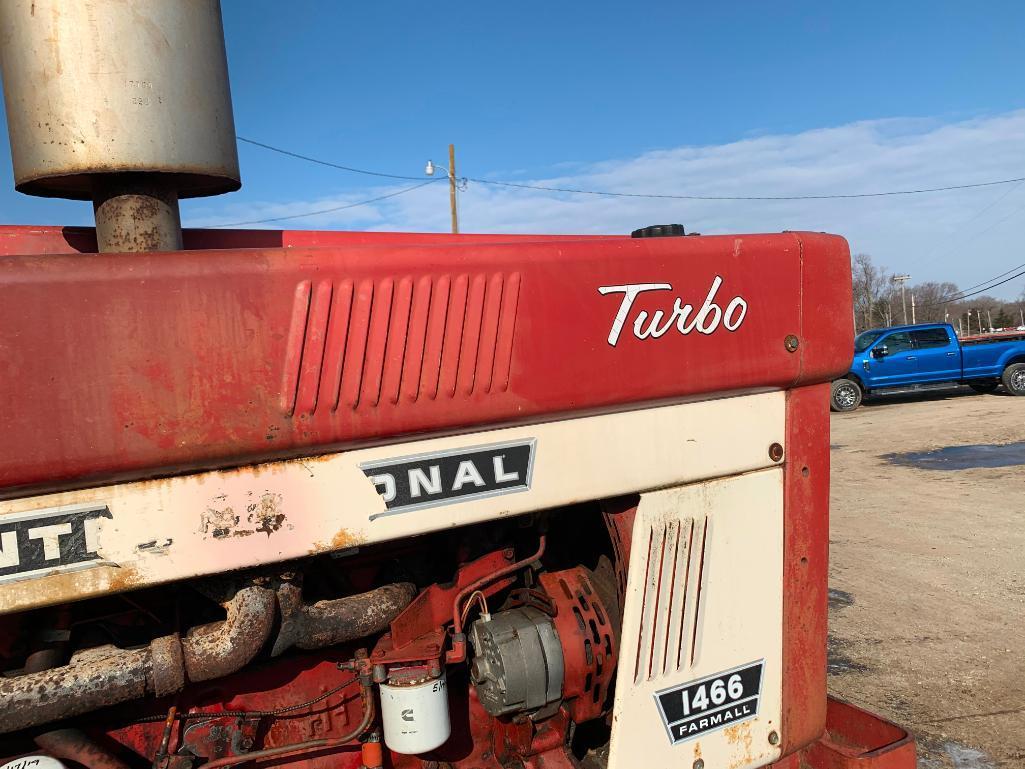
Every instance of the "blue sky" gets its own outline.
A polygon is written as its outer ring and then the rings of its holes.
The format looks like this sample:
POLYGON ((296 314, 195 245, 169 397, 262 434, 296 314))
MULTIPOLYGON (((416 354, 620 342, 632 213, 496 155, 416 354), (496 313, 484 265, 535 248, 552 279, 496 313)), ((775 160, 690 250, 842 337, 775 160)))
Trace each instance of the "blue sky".
MULTIPOLYGON (((344 164, 417 176, 428 156, 443 163, 448 142, 457 144, 459 174, 623 191, 755 195, 875 191, 1025 177, 1025 2, 905 2, 899 3, 745 2, 723 3, 646 2, 376 3, 222 0, 238 134, 344 164)), ((1025 185, 867 201, 768 203, 608 200, 470 186, 460 197, 465 231, 619 232, 669 219, 703 232, 737 232, 805 228, 838 232, 891 269, 909 271, 915 278, 974 283, 1025 261, 1025 185)), ((235 195, 183 203, 184 223, 213 225, 317 210, 383 194, 408 186, 321 168, 242 144, 243 190, 235 195)), ((447 190, 440 183, 375 205, 273 225, 290 227, 442 230, 447 227, 447 190)), ((0 186, 0 223, 89 223, 88 204, 36 200, 15 194, 9 182, 0 186)), ((0 178, 11 180, 9 159, 2 153, 0 178)), ((1006 297, 1022 291, 1017 282, 1001 290, 1006 297)))

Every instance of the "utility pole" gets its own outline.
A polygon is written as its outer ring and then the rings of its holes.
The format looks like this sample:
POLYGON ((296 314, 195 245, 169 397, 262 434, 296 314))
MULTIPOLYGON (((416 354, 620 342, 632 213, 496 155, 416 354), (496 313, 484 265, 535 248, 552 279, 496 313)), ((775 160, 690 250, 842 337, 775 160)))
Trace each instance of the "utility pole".
POLYGON ((1021 323, 1022 326, 1025 326, 1025 310, 1024 312, 1022 308, 1019 308, 1021 323))
POLYGON ((915 308, 916 310, 915 300, 913 291, 911 297, 912 319, 912 324, 916 324, 916 319, 915 308))
POLYGON ((988 326, 988 327, 992 332, 993 326, 991 312, 988 308, 987 310, 988 326))
POLYGON ((905 297, 905 285, 908 280, 910 280, 911 276, 907 274, 902 275, 894 275, 891 280, 895 283, 899 283, 901 287, 902 303, 904 325, 908 325, 907 307, 905 297))
POLYGON ((454 144, 449 144, 449 165, 446 169, 444 166, 437 166, 430 160, 428 160, 425 169, 426 176, 434 176, 436 169, 440 167, 446 171, 449 179, 450 195, 451 233, 458 234, 459 230, 458 225, 457 202, 457 181, 455 169, 455 153, 454 144))
POLYGON ((959 338, 964 336, 963 331, 963 329, 960 317, 958 317, 958 334, 959 338))
POLYGON ((457 202, 455 167, 455 155, 454 144, 449 144, 449 169, 450 195, 451 223, 451 229, 453 234, 458 234, 459 230, 458 225, 457 202))

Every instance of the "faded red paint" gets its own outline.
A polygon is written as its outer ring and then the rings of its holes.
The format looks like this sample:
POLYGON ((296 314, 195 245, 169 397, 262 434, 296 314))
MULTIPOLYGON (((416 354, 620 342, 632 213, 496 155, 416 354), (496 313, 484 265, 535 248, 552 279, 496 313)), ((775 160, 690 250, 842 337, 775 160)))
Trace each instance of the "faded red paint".
MULTIPOLYGON (((453 607, 455 598, 466 588, 481 579, 488 577, 508 568, 513 558, 513 550, 504 549, 489 553, 461 567, 457 572, 455 579, 448 585, 433 584, 419 594, 391 623, 390 647, 400 649, 421 637, 441 629, 453 620, 453 607)), ((508 578, 495 580, 481 590, 485 596, 490 596, 510 586, 514 579, 508 578)), ((440 649, 426 658, 438 656, 440 649)))
POLYGON ((828 701, 824 734, 809 746, 770 765, 770 769, 915 769, 917 764, 915 740, 907 731, 892 723, 839 699, 830 697, 828 701))
POLYGON ((826 720, 827 629, 829 510, 829 383, 793 389, 787 393, 786 414, 786 449, 784 483, 783 649, 782 745, 785 755, 809 744, 822 734, 826 720))
MULTIPOLYGON (((372 232, 345 231, 229 229, 183 229, 183 242, 185 250, 208 250, 234 248, 327 247, 362 245, 393 245, 461 243, 506 243, 511 242, 601 239, 605 240, 628 236, 546 235, 530 235, 479 233, 458 234, 440 233, 372 232)), ((0 255, 27 254, 97 253, 95 228, 39 225, 0 225, 0 255)))
MULTIPOLYGON (((359 722, 362 715, 358 684, 351 672, 338 670, 337 664, 353 656, 350 649, 334 648, 323 653, 278 659, 272 667, 253 667, 218 681, 191 686, 176 699, 179 713, 203 712, 203 718, 177 724, 171 736, 170 753, 183 748, 205 758, 214 759, 255 747, 270 748, 314 739, 338 737, 346 734, 359 722), (268 711, 312 700, 347 682, 352 682, 336 694, 283 716, 240 719, 216 714, 235 710, 268 711)), ((163 720, 146 723, 133 723, 140 713, 140 702, 125 707, 125 719, 111 719, 113 723, 128 722, 128 726, 97 733, 102 743, 106 736, 138 755, 150 758, 158 752, 164 728, 163 720)), ((358 742, 350 748, 313 751, 288 757, 287 764, 305 769, 355 769, 360 766, 361 756, 358 742)), ((166 713, 171 701, 144 703, 148 714, 166 713)), ((282 758, 255 764, 269 766, 281 764, 282 758)))
POLYGON ((850 364, 850 324, 824 324, 822 307, 843 307, 849 300, 849 251, 842 238, 810 233, 716 237, 558 239, 516 237, 266 233, 193 233, 194 238, 251 245, 279 238, 286 248, 257 247, 154 254, 52 254, 56 230, 43 233, 0 231, 0 327, 8 329, 0 340, 0 398, 13 407, 0 414, 0 432, 20 450, 0 456, 0 494, 76 486, 323 452, 407 435, 466 429, 575 414, 617 410, 628 404, 662 403, 705 393, 787 387, 826 380, 850 364), (597 287, 656 281, 672 284, 672 291, 641 294, 633 310, 669 311, 676 295, 699 307, 716 275, 724 277, 719 303, 740 294, 750 307, 739 329, 638 340, 627 326, 614 348, 606 341, 622 295, 600 296, 597 287), (406 334, 391 331, 392 292, 424 283, 452 285, 425 310, 412 295, 406 334), (340 318, 344 284, 372 293, 353 301, 350 318, 340 318), (423 368, 419 384, 401 381, 395 362, 423 368), (487 295, 499 285, 496 274, 516 297, 514 307, 487 295), (494 338, 498 356, 480 355, 480 342, 494 338), (304 366, 302 349, 322 357, 320 367, 304 366), (782 341, 791 333, 801 340, 796 352, 787 352, 782 341), (600 371, 629 371, 628 377, 595 377, 600 371), (310 300, 297 299, 296 288, 310 284, 310 300), (301 396, 307 410, 281 408, 301 396), (331 334, 345 322, 347 338, 332 340, 331 334), (289 339, 306 340, 290 352, 289 339), (36 246, 35 255, 13 254, 36 246))

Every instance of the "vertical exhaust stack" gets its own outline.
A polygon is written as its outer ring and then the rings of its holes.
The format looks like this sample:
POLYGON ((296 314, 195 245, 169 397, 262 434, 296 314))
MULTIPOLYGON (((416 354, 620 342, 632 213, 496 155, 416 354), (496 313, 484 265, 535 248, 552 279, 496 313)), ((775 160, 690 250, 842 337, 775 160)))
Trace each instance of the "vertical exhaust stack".
POLYGON ((16 189, 26 194, 93 201, 99 250, 109 252, 177 250, 182 247, 178 199, 232 192, 241 186, 219 0, 74 0, 1 0, 0 5, 0 57, 16 189))

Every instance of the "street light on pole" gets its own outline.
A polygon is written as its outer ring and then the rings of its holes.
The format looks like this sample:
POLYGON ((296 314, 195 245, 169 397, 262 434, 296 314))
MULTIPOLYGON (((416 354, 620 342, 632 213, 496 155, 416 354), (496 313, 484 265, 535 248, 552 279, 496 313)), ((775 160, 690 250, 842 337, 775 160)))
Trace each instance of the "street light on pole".
POLYGON ((908 320, 905 296, 905 284, 912 276, 905 274, 903 275, 894 275, 891 280, 895 283, 900 283, 901 288, 902 304, 904 324, 908 326, 908 320))
POLYGON ((436 169, 440 168, 446 172, 449 180, 450 194, 451 230, 453 234, 459 234, 458 221, 456 191, 455 160, 454 144, 449 144, 449 167, 437 166, 430 160, 428 160, 425 169, 426 176, 434 176, 436 169))

